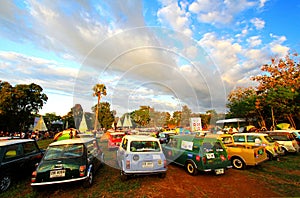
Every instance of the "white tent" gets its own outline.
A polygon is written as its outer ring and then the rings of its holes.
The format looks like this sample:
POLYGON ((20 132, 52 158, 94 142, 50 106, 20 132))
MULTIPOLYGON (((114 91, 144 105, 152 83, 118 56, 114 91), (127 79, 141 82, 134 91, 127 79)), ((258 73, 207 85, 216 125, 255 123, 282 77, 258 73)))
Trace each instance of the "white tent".
POLYGON ((128 127, 128 128, 132 127, 132 123, 130 117, 127 115, 126 115, 123 123, 123 127, 128 127))
POLYGON ((81 132, 86 132, 88 129, 85 117, 85 113, 83 113, 81 123, 80 121, 79 130, 81 132))
POLYGON ((117 123, 117 127, 122 127, 121 119, 119 118, 117 123))
POLYGON ((41 115, 33 129, 33 131, 48 131, 47 127, 46 126, 42 116, 41 115))

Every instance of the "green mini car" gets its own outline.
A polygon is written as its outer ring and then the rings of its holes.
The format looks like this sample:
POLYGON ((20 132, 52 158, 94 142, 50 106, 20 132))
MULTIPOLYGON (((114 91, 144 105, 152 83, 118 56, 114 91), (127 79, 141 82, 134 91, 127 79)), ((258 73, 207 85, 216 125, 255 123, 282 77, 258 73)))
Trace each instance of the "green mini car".
POLYGON ((83 182, 83 187, 88 187, 92 185, 93 181, 93 177, 96 170, 102 165, 104 158, 103 153, 99 147, 95 138, 73 138, 75 139, 70 139, 58 141, 50 144, 48 147, 44 156, 34 172, 32 173, 31 184, 32 188, 37 188, 41 186, 79 181, 83 182))
POLYGON ((171 137, 169 143, 162 145, 164 154, 169 162, 173 163, 178 164, 185 167, 187 171, 190 175, 197 175, 199 171, 209 172, 210 171, 214 171, 216 175, 224 174, 226 169, 231 168, 231 162, 228 158, 226 150, 222 142, 216 138, 212 138, 202 137, 190 135, 177 135, 171 137))

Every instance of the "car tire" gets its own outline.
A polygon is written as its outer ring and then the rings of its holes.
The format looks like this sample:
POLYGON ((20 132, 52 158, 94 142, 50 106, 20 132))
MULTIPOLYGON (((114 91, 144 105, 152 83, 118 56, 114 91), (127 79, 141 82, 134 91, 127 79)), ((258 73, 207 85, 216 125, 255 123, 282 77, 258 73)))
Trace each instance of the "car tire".
POLYGON ((86 188, 91 187, 93 183, 94 178, 93 177, 93 170, 91 170, 88 177, 83 183, 83 187, 86 188))
POLYGON ((188 161, 185 166, 187 171, 190 175, 194 175, 193 176, 198 174, 198 171, 194 163, 190 161, 188 161))
POLYGON ((6 191, 10 186, 12 182, 12 180, 11 176, 7 175, 3 176, 0 178, 0 192, 6 191))
POLYGON ((166 173, 160 173, 159 176, 159 178, 165 178, 166 177, 166 173))
POLYGON ((244 169, 245 169, 245 164, 243 160, 242 159, 238 157, 235 157, 231 159, 233 168, 237 169, 241 169, 239 170, 244 169))
POLYGON ((121 182, 122 181, 127 181, 129 178, 129 176, 125 174, 123 170, 121 170, 120 175, 121 182))
POLYGON ((272 161, 274 158, 272 153, 268 152, 267 151, 267 155, 270 161, 272 161))

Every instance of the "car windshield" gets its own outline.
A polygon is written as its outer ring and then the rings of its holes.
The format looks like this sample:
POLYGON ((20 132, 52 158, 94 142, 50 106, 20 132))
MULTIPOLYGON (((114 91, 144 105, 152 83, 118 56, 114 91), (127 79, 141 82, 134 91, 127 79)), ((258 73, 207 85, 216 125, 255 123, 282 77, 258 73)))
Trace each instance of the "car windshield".
POLYGON ((69 158, 78 157, 82 156, 83 152, 83 145, 81 144, 67 144, 65 145, 60 145, 52 146, 48 147, 47 151, 45 155, 44 160, 50 160, 64 158, 69 158))
POLYGON ((273 143, 275 141, 269 136, 265 136, 265 138, 269 143, 273 143))
POLYGON ((135 152, 157 152, 161 151, 159 144, 157 141, 132 141, 130 144, 130 151, 135 152))

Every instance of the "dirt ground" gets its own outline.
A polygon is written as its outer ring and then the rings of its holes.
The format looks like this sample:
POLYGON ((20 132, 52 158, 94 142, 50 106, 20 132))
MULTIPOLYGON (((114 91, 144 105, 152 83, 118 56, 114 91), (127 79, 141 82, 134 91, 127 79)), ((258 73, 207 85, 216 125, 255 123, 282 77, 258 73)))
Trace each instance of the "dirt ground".
POLYGON ((110 192, 103 188, 103 181, 111 182, 106 188, 110 185, 114 185, 113 179, 114 181, 121 182, 118 177, 119 170, 107 166, 95 175, 95 179, 92 187, 87 189, 80 187, 80 185, 68 186, 58 189, 47 188, 47 191, 38 194, 37 197, 55 197, 59 198, 72 197, 104 197, 108 198, 115 197, 144 197, 151 198, 192 197, 212 197, 216 198, 221 197, 239 198, 248 197, 253 197, 257 198, 262 197, 283 197, 283 196, 271 190, 266 185, 260 178, 254 178, 250 176, 245 172, 233 169, 227 170, 224 175, 219 175, 217 176, 211 173, 203 173, 196 176, 191 176, 184 171, 183 167, 171 164, 168 167, 167 177, 163 178, 159 178, 156 176, 143 176, 136 178, 132 178, 124 183, 119 183, 120 187, 116 186, 114 192, 110 192), (141 184, 137 189, 130 189, 126 192, 116 192, 123 187, 120 186, 125 185, 139 181, 141 184), (107 176, 103 177, 104 173, 107 176))
POLYGON ((200 174, 196 176, 191 176, 187 174, 183 168, 175 165, 169 165, 168 169, 168 173, 167 177, 163 180, 154 181, 148 182, 143 183, 142 190, 147 196, 152 197, 232 197, 280 197, 281 195, 271 191, 263 182, 258 179, 255 179, 238 170, 232 169, 226 171, 224 175, 217 176, 213 174, 209 173, 200 174), (155 191, 152 189, 155 185, 155 191))

